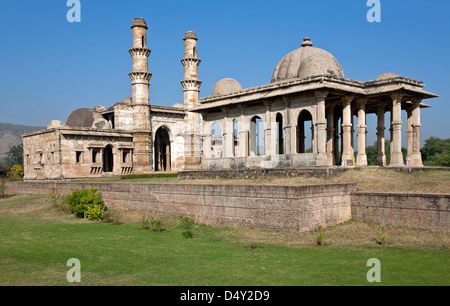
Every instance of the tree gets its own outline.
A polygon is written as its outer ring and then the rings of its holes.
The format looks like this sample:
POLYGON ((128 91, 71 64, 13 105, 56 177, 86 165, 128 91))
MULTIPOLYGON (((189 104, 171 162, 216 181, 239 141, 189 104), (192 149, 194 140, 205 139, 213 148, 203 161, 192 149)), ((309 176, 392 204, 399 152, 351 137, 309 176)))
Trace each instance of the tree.
POLYGON ((19 145, 10 147, 10 149, 8 153, 7 152, 7 157, 3 159, 2 163, 6 165, 11 168, 15 165, 18 165, 23 167, 23 145, 21 144, 19 145))
POLYGON ((437 137, 432 136, 426 140, 424 145, 421 150, 422 155, 422 159, 425 166, 441 166, 450 167, 450 138, 445 139, 441 139, 437 137))

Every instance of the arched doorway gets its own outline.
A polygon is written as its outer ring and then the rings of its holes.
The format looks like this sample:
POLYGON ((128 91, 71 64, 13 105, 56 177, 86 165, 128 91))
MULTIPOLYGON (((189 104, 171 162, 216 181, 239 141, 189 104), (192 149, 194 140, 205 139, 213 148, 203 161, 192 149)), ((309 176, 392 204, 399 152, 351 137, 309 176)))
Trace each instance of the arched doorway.
POLYGON ((261 118, 255 115, 250 121, 249 134, 249 141, 248 145, 249 149, 249 156, 261 156, 265 155, 265 141, 264 128, 264 124, 261 118))
POLYGON ((155 135, 154 152, 155 150, 155 171, 171 171, 171 156, 170 139, 169 134, 167 129, 163 126, 158 129, 155 135))
POLYGON ((103 172, 113 172, 114 161, 113 160, 113 153, 112 146, 110 145, 108 145, 104 148, 103 153, 103 172))
POLYGON ((313 124, 312 120, 312 116, 310 112, 306 110, 302 110, 299 115, 297 123, 297 153, 303 153, 314 152, 313 144, 314 136, 313 124))
POLYGON ((276 140, 275 139, 276 146, 276 154, 284 154, 284 135, 283 118, 281 114, 277 112, 276 117, 276 136, 275 134, 276 140))

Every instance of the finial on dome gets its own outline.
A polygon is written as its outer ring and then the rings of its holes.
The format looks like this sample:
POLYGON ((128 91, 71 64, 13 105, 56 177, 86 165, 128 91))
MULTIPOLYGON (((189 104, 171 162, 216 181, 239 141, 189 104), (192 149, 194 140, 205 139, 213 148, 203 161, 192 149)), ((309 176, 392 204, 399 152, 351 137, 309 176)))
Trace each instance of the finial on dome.
POLYGON ((310 40, 310 37, 306 37, 302 40, 305 41, 300 45, 303 47, 309 47, 313 46, 313 44, 310 40))

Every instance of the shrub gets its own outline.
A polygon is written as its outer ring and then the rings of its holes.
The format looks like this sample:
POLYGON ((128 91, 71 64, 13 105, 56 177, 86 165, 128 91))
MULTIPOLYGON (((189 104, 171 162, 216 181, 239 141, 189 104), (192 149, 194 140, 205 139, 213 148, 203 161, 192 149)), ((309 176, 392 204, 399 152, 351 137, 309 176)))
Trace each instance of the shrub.
POLYGON ((154 232, 160 232, 164 231, 164 226, 162 221, 160 217, 158 216, 151 216, 150 219, 150 223, 152 227, 154 232))
POLYGON ((184 231, 182 233, 183 236, 188 239, 194 237, 193 231, 192 230, 195 223, 193 219, 188 217, 181 216, 180 219, 180 224, 182 229, 184 229, 184 231))
MULTIPOLYGON (((71 212, 75 214, 78 217, 83 218, 87 212, 89 208, 96 209, 98 213, 103 209, 106 210, 103 199, 100 193, 97 188, 91 188, 89 189, 78 189, 74 191, 67 197, 67 201, 69 205, 71 212), (96 205, 99 207, 95 208, 95 206, 96 205)), ((94 214, 93 210, 89 211, 94 214)))
POLYGON ((320 227, 319 228, 319 233, 317 237, 317 244, 321 246, 325 245, 324 244, 324 240, 326 236, 326 233, 324 228, 320 227))
POLYGON ((377 231, 378 239, 378 241, 377 242, 382 245, 386 245, 387 243, 387 237, 385 233, 385 226, 381 224, 380 231, 377 231))
POLYGON ((142 217, 142 221, 141 228, 142 230, 146 230, 150 228, 149 220, 147 216, 147 215, 144 214, 142 217))
POLYGON ((4 198, 5 197, 6 189, 6 179, 2 177, 0 177, 0 198, 4 198))
POLYGON ((123 217, 125 213, 125 208, 121 206, 119 207, 113 203, 110 205, 108 205, 108 208, 104 215, 102 220, 107 223, 110 223, 114 225, 119 225, 123 223, 123 217))
POLYGON ((7 176, 10 181, 18 181, 23 179, 24 173, 22 166, 18 165, 14 165, 8 173, 7 176))
POLYGON ((68 203, 66 199, 66 196, 60 195, 56 188, 57 187, 52 187, 50 192, 46 197, 46 199, 50 202, 52 206, 60 210, 66 211, 69 212, 71 211, 68 203))
POLYGON ((10 170, 10 169, 7 165, 0 163, 0 178, 6 178, 8 173, 10 170))
POLYGON ((90 220, 92 220, 101 221, 103 218, 106 212, 106 207, 98 204, 94 204, 93 206, 89 206, 86 211, 84 216, 90 220))

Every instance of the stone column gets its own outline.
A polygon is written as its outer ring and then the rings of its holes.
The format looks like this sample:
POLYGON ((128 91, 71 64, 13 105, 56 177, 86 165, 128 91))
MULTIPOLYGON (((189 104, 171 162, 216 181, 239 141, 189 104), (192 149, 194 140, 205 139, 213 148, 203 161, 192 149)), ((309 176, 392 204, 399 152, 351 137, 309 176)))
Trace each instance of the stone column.
POLYGON ((402 129, 401 112, 401 104, 403 96, 403 93, 399 92, 391 94, 392 102, 392 134, 393 136, 392 141, 390 162, 390 166, 404 166, 404 163, 401 148, 402 142, 401 127, 402 129))
POLYGON ((385 133, 385 103, 381 103, 377 105, 377 165, 380 166, 386 166, 385 144, 385 137, 384 133, 385 133))
POLYGON ((291 145, 295 145, 295 141, 292 141, 293 134, 292 131, 292 123, 290 119, 290 115, 291 105, 289 98, 286 96, 284 96, 283 99, 285 103, 286 111, 285 122, 284 126, 285 132, 285 154, 291 154, 291 152, 295 152, 295 146, 293 150, 291 145))
POLYGON ((358 152, 356 165, 359 167, 363 167, 367 166, 366 143, 366 113, 365 109, 367 101, 367 99, 358 99, 358 152))
POLYGON ((223 121, 223 147, 224 157, 233 157, 233 151, 232 153, 233 145, 233 123, 231 118, 231 122, 228 114, 229 112, 229 108, 227 107, 222 107, 222 111, 225 115, 223 121))
POLYGON ((206 158, 210 158, 211 156, 211 133, 209 132, 208 134, 208 132, 202 135, 203 149, 203 156, 206 158))
POLYGON ((345 96, 343 102, 342 125, 343 131, 342 142, 343 146, 342 155, 342 166, 354 166, 355 162, 354 161, 354 151, 351 145, 351 136, 352 126, 351 119, 352 115, 351 108, 351 103, 353 99, 353 96, 345 96))
POLYGON ((407 150, 406 161, 406 166, 410 166, 410 160, 412 152, 413 140, 412 118, 412 105, 411 107, 407 107, 406 112, 407 110, 407 127, 406 131, 407 135, 407 150))
POLYGON ((265 118, 264 126, 265 138, 265 155, 269 157, 272 153, 271 132, 271 102, 268 100, 264 100, 264 102, 263 102, 266 107, 265 118))
POLYGON ((240 112, 240 118, 238 122, 238 126, 239 144, 238 156, 241 157, 245 157, 246 155, 246 146, 248 145, 246 141, 246 131, 244 121, 244 113, 245 107, 241 104, 238 105, 238 109, 240 112))
POLYGON ((321 94, 317 99, 317 115, 316 119, 317 133, 316 143, 317 145, 317 149, 316 166, 327 166, 328 164, 326 146, 326 124, 327 122, 325 116, 325 102, 326 94, 321 94))
POLYGON ((334 151, 335 147, 334 143, 335 131, 335 127, 334 129, 335 124, 334 111, 335 103, 331 103, 327 109, 327 166, 331 166, 335 165, 335 155, 334 151))
POLYGON ((421 125, 420 120, 420 107, 421 99, 416 97, 412 101, 413 105, 412 106, 412 128, 413 132, 412 143, 412 150, 410 158, 410 166, 415 167, 423 167, 421 152, 420 151, 420 129, 421 125))

